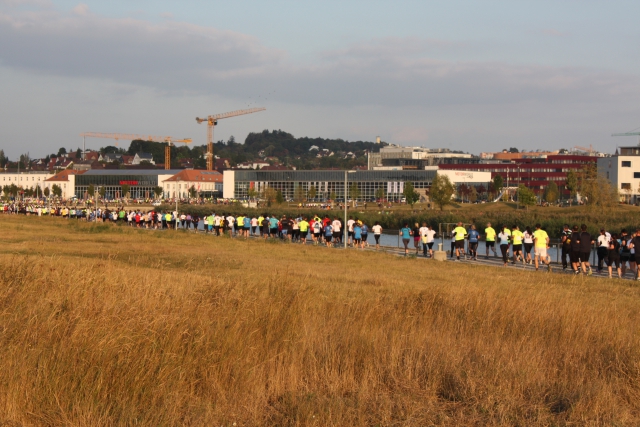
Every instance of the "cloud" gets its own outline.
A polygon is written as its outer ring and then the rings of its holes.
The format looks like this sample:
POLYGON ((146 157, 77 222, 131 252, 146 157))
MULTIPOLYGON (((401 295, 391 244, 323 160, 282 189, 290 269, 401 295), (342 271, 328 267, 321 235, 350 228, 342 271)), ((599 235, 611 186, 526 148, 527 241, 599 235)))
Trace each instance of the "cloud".
POLYGON ((558 30, 550 28, 551 29, 545 29, 541 32, 545 35, 553 37, 558 37, 560 38, 567 37, 569 34, 565 32, 562 32, 558 30))
POLYGON ((89 6, 85 4, 81 3, 80 3, 72 9, 73 13, 79 16, 87 16, 89 13, 89 6))
POLYGON ((9 14, 0 14, 0 39, 12 42, 0 44, 0 61, 4 66, 49 75, 92 78, 126 85, 141 86, 172 94, 214 95, 242 99, 277 90, 274 101, 306 105, 352 106, 375 105, 390 107, 410 106, 484 105, 511 104, 524 102, 563 103, 629 99, 640 95, 640 83, 637 76, 567 67, 563 68, 493 62, 441 60, 438 52, 464 51, 471 46, 446 40, 390 37, 353 44, 342 49, 320 52, 312 64, 293 64, 284 51, 265 46, 258 39, 244 34, 169 20, 155 24, 143 20, 105 18, 91 14, 85 5, 79 4, 69 16, 50 11, 9 14))
POLYGON ((0 39, 12 42, 0 44, 0 61, 6 66, 52 75, 75 77, 88 77, 142 85, 168 91, 191 90, 210 91, 213 84, 230 75, 252 76, 261 68, 276 64, 286 56, 283 51, 266 47, 253 37, 235 32, 219 30, 180 22, 168 21, 158 24, 132 19, 109 19, 90 14, 86 5, 81 4, 75 7, 72 15, 63 15, 56 12, 35 12, 12 14, 0 14, 0 39))

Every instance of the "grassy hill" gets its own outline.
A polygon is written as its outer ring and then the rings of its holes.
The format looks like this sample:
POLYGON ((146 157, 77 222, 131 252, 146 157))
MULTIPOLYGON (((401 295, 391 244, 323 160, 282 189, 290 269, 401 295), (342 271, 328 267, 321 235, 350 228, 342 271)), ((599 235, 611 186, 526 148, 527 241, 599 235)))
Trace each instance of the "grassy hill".
POLYGON ((156 232, 46 218, 0 216, 3 232, 0 263, 0 425, 210 425, 355 426, 390 425, 416 426, 435 425, 640 425, 640 334, 639 288, 613 281, 398 258, 381 253, 336 250, 260 241, 244 241, 175 232, 156 232))

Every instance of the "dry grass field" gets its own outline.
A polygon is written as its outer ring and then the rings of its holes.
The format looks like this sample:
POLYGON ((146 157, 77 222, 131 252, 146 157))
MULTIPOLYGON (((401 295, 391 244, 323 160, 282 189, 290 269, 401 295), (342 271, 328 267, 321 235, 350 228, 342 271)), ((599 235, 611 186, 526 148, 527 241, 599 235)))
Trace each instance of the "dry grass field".
POLYGON ((0 216, 0 426, 125 426, 374 426, 485 425, 530 426, 640 426, 640 289, 621 282, 400 258, 381 253, 335 250, 171 232, 152 232, 48 218, 0 216))

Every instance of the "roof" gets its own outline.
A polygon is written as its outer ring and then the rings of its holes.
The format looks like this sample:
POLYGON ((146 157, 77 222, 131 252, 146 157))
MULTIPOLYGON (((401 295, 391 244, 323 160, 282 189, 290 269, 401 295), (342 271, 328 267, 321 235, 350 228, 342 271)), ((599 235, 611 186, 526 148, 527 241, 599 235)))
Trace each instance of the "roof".
POLYGON ((95 175, 160 175, 175 175, 182 171, 175 169, 170 170, 160 169, 91 169, 83 174, 88 176, 95 175))
POLYGON ((199 182, 197 181, 206 182, 223 182, 223 175, 219 172, 215 171, 197 170, 182 170, 182 171, 169 178, 163 181, 167 182, 167 181, 171 182, 181 180, 179 181, 199 182))
POLYGON ((153 157, 151 153, 147 153, 141 152, 140 153, 136 153, 136 155, 138 158, 151 159, 153 157))
POLYGON ((79 175, 84 173, 86 171, 74 170, 64 170, 50 178, 45 180, 46 181, 69 181, 68 177, 70 176, 68 175, 79 175))

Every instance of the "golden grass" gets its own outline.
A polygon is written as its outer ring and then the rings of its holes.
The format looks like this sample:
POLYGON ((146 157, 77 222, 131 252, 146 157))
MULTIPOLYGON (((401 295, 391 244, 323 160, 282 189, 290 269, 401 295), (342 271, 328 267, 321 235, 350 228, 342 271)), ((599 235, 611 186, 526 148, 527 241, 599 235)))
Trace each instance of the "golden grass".
POLYGON ((71 425, 75 426, 162 425, 407 426, 446 425, 640 425, 640 291, 628 283, 400 258, 387 255, 259 242, 171 232, 151 232, 84 224, 61 219, 0 216, 3 233, 0 263, 0 425, 71 425))

